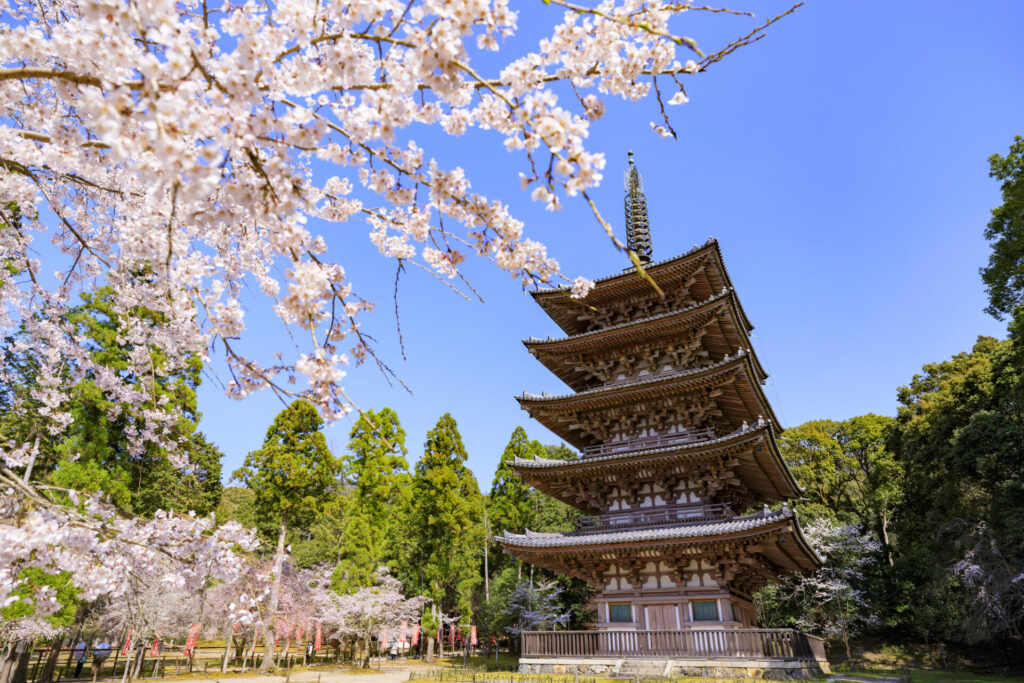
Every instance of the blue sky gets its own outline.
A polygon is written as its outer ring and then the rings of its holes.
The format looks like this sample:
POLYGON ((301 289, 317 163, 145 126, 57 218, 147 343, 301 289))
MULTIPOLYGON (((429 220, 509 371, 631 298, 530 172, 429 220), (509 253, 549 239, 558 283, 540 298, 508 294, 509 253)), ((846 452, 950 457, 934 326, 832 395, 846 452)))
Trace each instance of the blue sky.
MULTIPOLYGON (((753 344, 770 375, 767 395, 786 427, 817 418, 841 419, 869 412, 895 414, 897 389, 925 364, 970 348, 978 334, 1003 336, 1005 326, 982 313, 985 301, 978 271, 989 255, 982 233, 991 208, 1001 203, 998 184, 988 177, 987 156, 1006 151, 1015 134, 1024 134, 1024 2, 879 2, 813 0, 768 31, 767 37, 686 82, 691 103, 672 109, 679 141, 663 140, 650 131, 657 104, 610 104, 607 116, 595 125, 589 147, 607 153, 606 179, 593 197, 622 235, 622 171, 630 148, 645 179, 656 260, 673 256, 712 236, 717 237, 742 302, 755 327, 753 344)), ((377 254, 361 221, 348 224, 320 226, 335 259, 344 264, 358 293, 379 305, 362 323, 380 341, 378 350, 414 393, 391 387, 371 365, 351 369, 345 388, 362 408, 394 407, 406 429, 410 465, 420 456, 425 434, 445 411, 456 417, 481 489, 489 490, 497 461, 516 424, 545 443, 559 441, 520 410, 513 396, 525 390, 563 393, 565 387, 526 352, 519 340, 559 332, 515 281, 485 261, 467 263, 466 273, 486 303, 461 299, 425 273, 410 270, 402 276, 398 299, 407 360, 398 349, 393 301, 394 264, 377 254)), ((502 198, 560 262, 566 275, 606 276, 626 267, 584 205, 573 201, 559 213, 546 212, 517 187, 523 158, 505 151, 498 136, 473 133, 454 140, 418 135, 417 140, 443 164, 464 166, 477 189, 502 198)), ((208 381, 200 390, 201 427, 225 453, 225 479, 259 443, 281 404, 267 392, 238 404, 208 381)), ((750 0, 733 8, 756 11, 757 19, 700 15, 678 28, 711 49, 789 8, 789 3, 750 0)), ((541 25, 560 15, 552 6, 520 2, 521 42, 535 45, 541 25)), ((269 319, 252 312, 250 351, 268 351, 281 336, 269 319)), ((342 422, 326 430, 332 446, 343 451, 351 424, 342 422)))

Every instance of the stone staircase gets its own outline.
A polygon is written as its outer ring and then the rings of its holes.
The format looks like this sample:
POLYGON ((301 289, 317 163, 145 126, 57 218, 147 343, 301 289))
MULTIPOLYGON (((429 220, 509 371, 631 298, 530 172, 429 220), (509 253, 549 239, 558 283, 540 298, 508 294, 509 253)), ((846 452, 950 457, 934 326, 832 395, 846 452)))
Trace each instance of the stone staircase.
POLYGON ((670 678, 672 665, 670 660, 620 660, 620 664, 612 671, 612 677, 636 681, 666 678, 670 678))

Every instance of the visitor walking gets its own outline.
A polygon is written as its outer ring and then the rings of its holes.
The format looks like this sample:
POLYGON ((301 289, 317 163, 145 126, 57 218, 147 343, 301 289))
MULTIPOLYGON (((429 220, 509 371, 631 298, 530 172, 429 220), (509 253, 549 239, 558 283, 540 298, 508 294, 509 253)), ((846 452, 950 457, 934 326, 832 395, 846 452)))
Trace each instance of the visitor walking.
POLYGON ((87 659, 87 647, 84 640, 78 643, 73 651, 74 660, 76 661, 76 666, 74 676, 76 679, 80 677, 82 669, 87 659))
POLYGON ((97 677, 101 670, 105 659, 109 656, 111 649, 111 645, 104 639, 100 644, 95 647, 93 654, 92 679, 93 682, 97 681, 97 677))

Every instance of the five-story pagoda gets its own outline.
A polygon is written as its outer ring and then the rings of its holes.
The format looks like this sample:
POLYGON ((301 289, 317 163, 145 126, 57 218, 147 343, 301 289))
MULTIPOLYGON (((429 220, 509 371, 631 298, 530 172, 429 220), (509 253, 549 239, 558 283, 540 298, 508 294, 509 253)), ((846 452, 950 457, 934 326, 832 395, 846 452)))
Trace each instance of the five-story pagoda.
POLYGON ((816 569, 821 562, 800 532, 794 512, 784 504, 802 491, 781 457, 776 440, 780 427, 762 389, 767 375, 750 347, 750 323, 734 291, 717 242, 713 239, 681 256, 652 264, 647 214, 640 176, 631 158, 626 175, 627 242, 658 289, 633 268, 598 281, 586 299, 574 300, 566 288, 534 292, 535 299, 567 336, 524 342, 530 352, 573 390, 564 396, 524 394, 517 399, 528 413, 581 452, 579 460, 515 460, 516 473, 534 487, 586 513, 575 533, 506 533, 500 540, 507 551, 529 563, 586 580, 596 589, 597 631, 666 631, 750 629, 756 625, 751 594, 782 574, 816 569))

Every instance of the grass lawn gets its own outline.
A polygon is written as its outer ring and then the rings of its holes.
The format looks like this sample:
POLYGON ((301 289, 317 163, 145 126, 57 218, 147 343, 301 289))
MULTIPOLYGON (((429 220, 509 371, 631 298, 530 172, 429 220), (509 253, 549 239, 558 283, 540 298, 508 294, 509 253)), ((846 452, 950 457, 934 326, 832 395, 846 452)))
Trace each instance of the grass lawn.
MULTIPOLYGON (((939 671, 912 669, 911 673, 913 683, 1020 683, 1024 680, 1024 676, 987 674, 978 674, 967 672, 959 672, 939 671)), ((837 672, 832 675, 847 674, 868 678, 898 677, 899 673, 895 671, 872 672, 850 671, 848 672, 837 672)), ((814 679, 817 682, 827 681, 828 675, 814 679)))
MULTIPOLYGON (((542 683, 622 683, 618 680, 596 677, 574 677, 569 675, 527 674, 515 674, 508 672, 495 672, 447 670, 438 672, 428 678, 416 678, 414 683, 542 683)), ((913 683, 1022 683, 1024 677, 1020 676, 997 675, 939 671, 911 670, 913 683)), ((754 679, 738 678, 673 677, 668 683, 746 683, 754 679)), ((897 677, 899 672, 863 672, 855 671, 846 673, 867 678, 897 677)), ((818 683, 827 681, 828 675, 813 679, 818 683)))
POLYGON ((967 672, 956 672, 912 670, 913 683, 1018 683, 1024 680, 1024 676, 993 675, 987 674, 975 674, 967 672))

